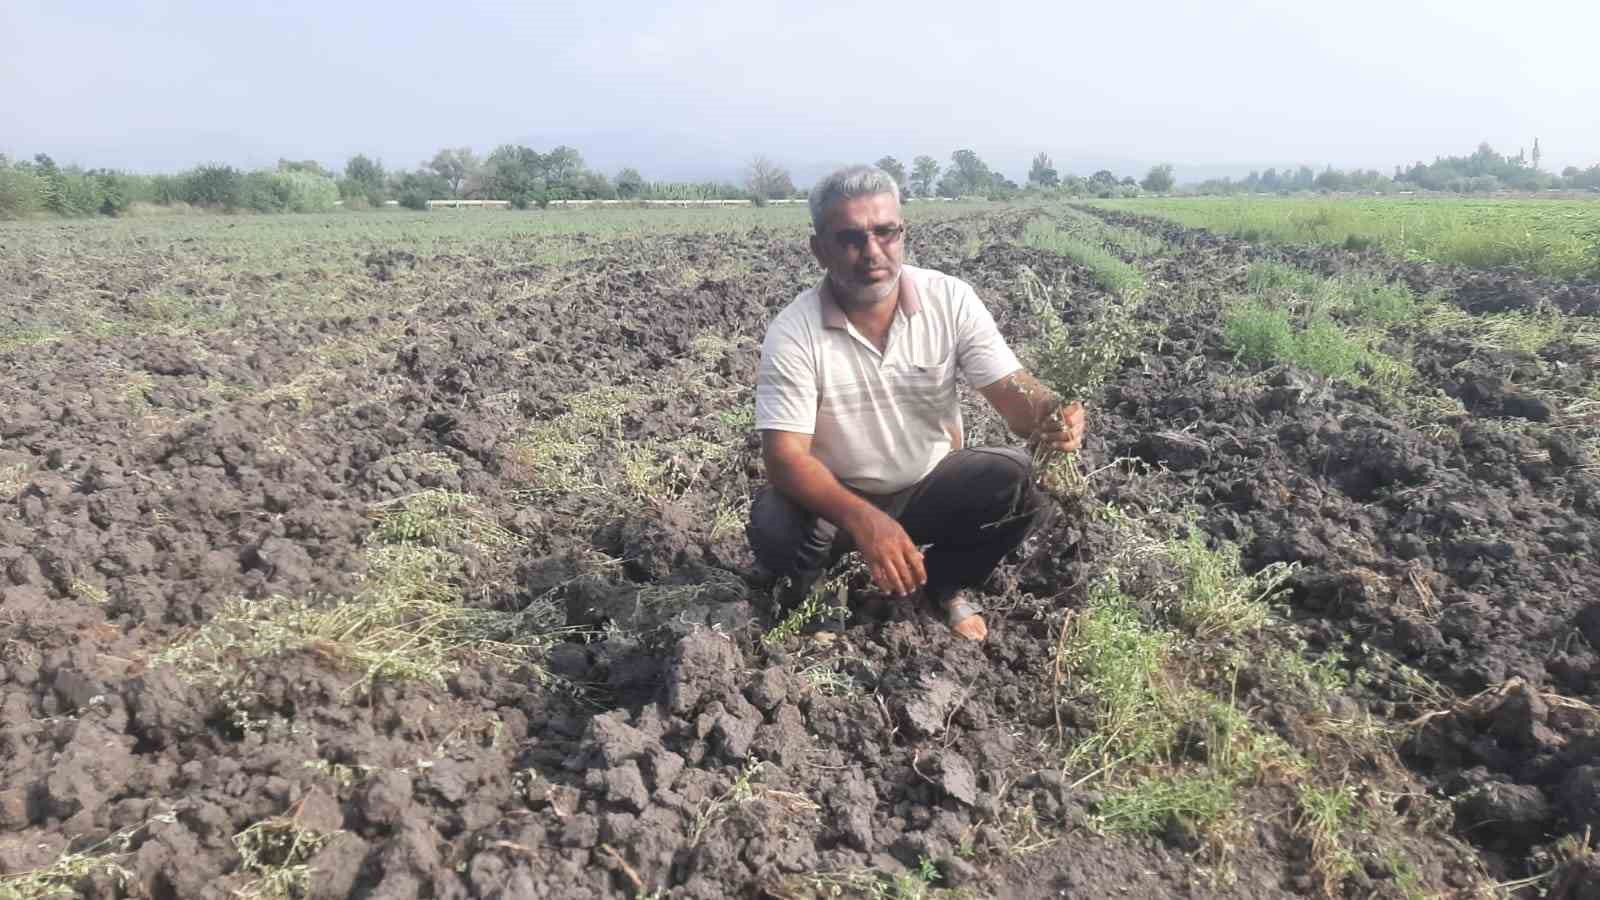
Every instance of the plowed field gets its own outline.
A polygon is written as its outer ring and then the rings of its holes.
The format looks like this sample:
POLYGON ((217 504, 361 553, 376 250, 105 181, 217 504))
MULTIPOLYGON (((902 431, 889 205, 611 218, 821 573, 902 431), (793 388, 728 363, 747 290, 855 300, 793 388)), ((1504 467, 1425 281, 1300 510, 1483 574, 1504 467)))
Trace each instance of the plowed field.
MULTIPOLYGON (((1592 454, 1600 433, 1600 285, 1399 263, 1374 252, 1261 247, 1115 212, 991 207, 923 215, 911 207, 913 260, 970 280, 1016 347, 1034 352, 1042 297, 1080 344, 1109 307, 1131 308, 1137 331, 1091 409, 1088 447, 1055 491, 1056 515, 988 585, 991 639, 973 646, 917 614, 876 604, 861 572, 840 573, 845 610, 771 631, 770 586, 744 543, 744 514, 763 473, 752 424, 753 380, 765 323, 819 275, 794 216, 728 229, 552 234, 461 227, 475 217, 410 217, 379 233, 354 214, 272 232, 243 218, 175 232, 154 226, 6 226, 0 246, 0 897, 969 897, 1594 896, 1600 871, 1584 839, 1600 822, 1600 468, 1592 454), (1254 357, 1240 338, 1244 309, 1282 310, 1296 335, 1346 336, 1350 366, 1254 357), (1102 246, 1138 272, 1142 290, 1112 294, 1090 270, 1022 239, 1036 219, 1102 246)), ((1012 442, 978 400, 967 418, 973 442, 1012 442)))

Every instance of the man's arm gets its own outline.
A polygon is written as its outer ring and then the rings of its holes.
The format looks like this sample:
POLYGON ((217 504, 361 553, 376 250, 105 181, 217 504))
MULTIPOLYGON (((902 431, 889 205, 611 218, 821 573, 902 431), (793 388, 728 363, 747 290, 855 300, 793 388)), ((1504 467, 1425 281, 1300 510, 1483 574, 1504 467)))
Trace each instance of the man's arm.
POLYGON ((851 536, 867 564, 872 578, 881 588, 900 595, 910 594, 927 582, 922 555, 897 521, 844 487, 819 459, 811 453, 812 435, 773 430, 762 430, 763 455, 769 481, 782 494, 840 528, 851 536))
POLYGON ((1013 433, 1022 438, 1036 440, 1040 445, 1068 452, 1077 450, 1081 445, 1085 427, 1085 412, 1081 403, 1076 402, 1063 406, 1058 396, 1023 368, 978 389, 980 393, 997 410, 1013 433))

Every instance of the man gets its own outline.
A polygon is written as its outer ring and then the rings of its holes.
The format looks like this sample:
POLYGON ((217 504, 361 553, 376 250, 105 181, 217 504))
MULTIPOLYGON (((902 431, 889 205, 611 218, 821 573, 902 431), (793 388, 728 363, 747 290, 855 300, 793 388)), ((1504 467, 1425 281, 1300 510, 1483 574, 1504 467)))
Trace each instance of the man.
POLYGON ((803 601, 822 573, 850 548, 860 552, 876 585, 897 597, 928 603, 960 636, 982 641, 988 628, 970 594, 1024 537, 1040 510, 1028 453, 1014 448, 965 448, 956 388, 958 371, 993 405, 1015 434, 1067 452, 1080 447, 1085 423, 1081 404, 1062 408, 1052 393, 1024 370, 969 285, 940 272, 904 265, 905 231, 896 181, 880 169, 862 166, 836 171, 812 189, 809 201, 813 230, 809 246, 827 274, 816 288, 803 292, 772 321, 765 338, 756 391, 756 422, 770 484, 754 501, 748 533, 758 560, 789 583, 780 600, 786 610, 803 601))

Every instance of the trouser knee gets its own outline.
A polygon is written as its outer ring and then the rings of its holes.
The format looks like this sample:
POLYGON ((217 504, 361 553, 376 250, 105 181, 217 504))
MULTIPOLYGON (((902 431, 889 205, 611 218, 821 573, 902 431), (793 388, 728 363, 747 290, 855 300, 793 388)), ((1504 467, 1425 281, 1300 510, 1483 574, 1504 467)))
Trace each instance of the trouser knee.
POLYGON ((753 501, 747 535, 752 551, 762 566, 778 577, 801 575, 824 569, 832 560, 837 529, 768 485, 761 490, 753 501))

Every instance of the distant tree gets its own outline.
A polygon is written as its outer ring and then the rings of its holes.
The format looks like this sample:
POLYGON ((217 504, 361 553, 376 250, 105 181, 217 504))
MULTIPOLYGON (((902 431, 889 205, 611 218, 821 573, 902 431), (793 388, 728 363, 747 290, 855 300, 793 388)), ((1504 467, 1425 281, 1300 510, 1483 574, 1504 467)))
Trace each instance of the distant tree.
POLYGON ((336 180, 336 175, 316 160, 291 160, 284 158, 279 158, 276 169, 281 172, 303 172, 336 180))
POLYGON ((584 169, 576 178, 573 183, 577 197, 583 199, 609 200, 618 199, 618 194, 616 189, 604 174, 584 169))
MULTIPOLYGON (((1159 164, 1151 168, 1145 177, 1139 183, 1144 190, 1153 193, 1165 193, 1171 190, 1175 182, 1173 165, 1168 164, 1159 164)), ((1256 180, 1259 185, 1261 178, 1257 175, 1256 180)))
POLYGON ((476 179, 481 164, 470 147, 440 149, 426 167, 434 174, 442 179, 450 195, 456 198, 462 197, 470 182, 476 179))
POLYGON ((482 168, 483 190, 489 195, 488 199, 508 200, 517 208, 525 208, 531 204, 544 204, 548 199, 545 193, 545 156, 525 146, 507 144, 496 148, 484 161, 482 168))
POLYGON ((911 184, 916 195, 920 197, 927 197, 932 195, 941 167, 935 159, 926 155, 919 155, 913 161, 913 167, 911 175, 911 184))
POLYGON ((620 199, 635 199, 640 197, 645 188, 645 183, 641 175, 636 169, 629 167, 621 170, 617 175, 614 182, 616 193, 620 199))
POLYGON ((954 193, 948 193, 945 181, 941 181, 940 193, 949 196, 958 196, 974 194, 986 195, 993 184, 993 174, 989 167, 973 150, 964 149, 953 152, 951 158, 952 168, 946 172, 945 179, 950 182, 947 188, 954 193))
POLYGON ((746 168, 744 184, 754 202, 761 206, 770 200, 791 197, 796 191, 788 171, 765 156, 759 155, 752 159, 746 168))
POLYGON ((70 214, 66 180, 59 167, 47 153, 35 154, 33 170, 41 180, 42 188, 41 197, 43 207, 48 211, 62 215, 70 214))
POLYGON ((1314 179, 1315 188, 1325 191, 1341 191, 1349 188, 1349 178, 1345 173, 1329 166, 1314 179))
POLYGON ((0 219, 18 218, 31 214, 41 207, 44 187, 40 178, 25 162, 11 163, 4 154, 0 154, 0 219))
POLYGON ((184 175, 184 201, 194 205, 218 207, 231 210, 241 205, 244 183, 243 174, 229 165, 201 165, 184 175))
POLYGON ((1580 176, 1581 171, 1578 167, 1569 165, 1561 173, 1563 178, 1570 179, 1574 179, 1580 176))
POLYGON ((905 166, 892 156, 885 156, 877 161, 874 165, 890 175, 895 181, 902 195, 906 195, 907 185, 905 166))
POLYGON ((373 206, 381 206, 386 198, 385 189, 385 171, 380 161, 370 159, 363 154, 357 154, 348 161, 345 168, 345 176, 340 186, 341 194, 347 199, 360 196, 373 206))
POLYGON ((1058 186, 1060 182, 1059 176, 1048 153, 1040 152, 1033 159, 1028 176, 1028 184, 1044 188, 1053 188, 1058 186))
POLYGON ((1097 197, 1107 198, 1117 195, 1118 181, 1115 175, 1108 170, 1103 169, 1097 171, 1090 176, 1087 187, 1090 194, 1097 197))
POLYGON ((578 196, 581 191, 579 180, 584 171, 583 159, 578 150, 561 144, 544 156, 544 178, 549 199, 568 199, 578 196))
POLYGON ((414 172, 395 173, 391 176, 388 189, 402 207, 417 210, 428 210, 428 201, 443 198, 453 192, 447 177, 434 170, 431 164, 414 172))

